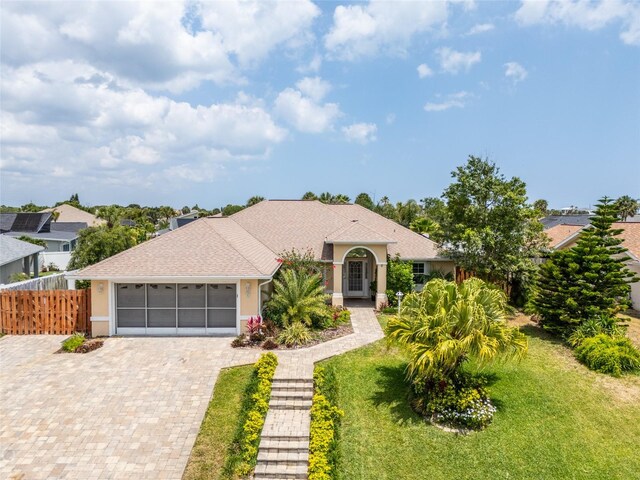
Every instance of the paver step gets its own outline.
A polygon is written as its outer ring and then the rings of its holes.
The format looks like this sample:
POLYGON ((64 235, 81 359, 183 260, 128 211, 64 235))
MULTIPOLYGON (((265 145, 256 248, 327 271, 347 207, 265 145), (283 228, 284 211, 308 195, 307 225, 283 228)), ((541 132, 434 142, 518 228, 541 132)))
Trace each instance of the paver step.
POLYGON ((269 408, 275 410, 306 410, 310 409, 312 403, 311 399, 296 399, 294 400, 275 398, 272 397, 269 404, 269 408))
POLYGON ((309 453, 308 450, 300 452, 288 451, 265 451, 261 448, 258 453, 257 462, 265 462, 269 464, 274 463, 290 465, 295 465, 308 464, 309 453))
POLYGON ((295 441, 302 442, 309 442, 309 435, 292 435, 288 436, 278 435, 273 435, 263 431, 263 433, 261 436, 262 441, 268 440, 269 441, 297 442, 295 441))
POLYGON ((289 466, 276 463, 271 463, 267 464, 263 463, 257 463, 255 470, 255 479, 306 479, 307 477, 308 465, 303 465, 289 466))
POLYGON ((267 452, 287 451, 296 452, 304 452, 308 451, 309 445, 309 441, 308 437, 303 440, 286 438, 281 440, 276 440, 267 437, 263 437, 260 443, 259 450, 267 452))
POLYGON ((283 377, 279 378, 273 378, 272 381, 273 385, 284 383, 306 384, 313 385, 313 379, 307 378, 298 378, 283 377))
POLYGON ((284 382, 279 383, 272 383, 272 391, 313 391, 313 383, 306 383, 284 382))
POLYGON ((311 390, 301 391, 303 390, 272 390, 271 395, 271 399, 288 400, 311 400, 313 396, 313 391, 311 390))

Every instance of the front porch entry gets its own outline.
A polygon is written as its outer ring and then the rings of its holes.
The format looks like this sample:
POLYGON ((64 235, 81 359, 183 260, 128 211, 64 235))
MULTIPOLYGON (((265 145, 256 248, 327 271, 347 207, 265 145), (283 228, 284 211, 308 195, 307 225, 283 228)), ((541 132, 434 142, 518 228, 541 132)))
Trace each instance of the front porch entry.
POLYGON ((370 273, 369 262, 367 258, 352 258, 346 260, 346 267, 344 271, 346 289, 343 294, 345 298, 364 298, 369 296, 370 278, 370 273))

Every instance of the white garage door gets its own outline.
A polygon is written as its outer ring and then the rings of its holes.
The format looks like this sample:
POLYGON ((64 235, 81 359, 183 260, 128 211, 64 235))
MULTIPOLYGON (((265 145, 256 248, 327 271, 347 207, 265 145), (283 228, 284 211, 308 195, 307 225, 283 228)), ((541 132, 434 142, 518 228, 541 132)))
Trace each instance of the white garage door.
POLYGON ((237 296, 235 284, 209 284, 123 283, 116 285, 116 334, 158 334, 163 335, 188 334, 237 334, 237 296))

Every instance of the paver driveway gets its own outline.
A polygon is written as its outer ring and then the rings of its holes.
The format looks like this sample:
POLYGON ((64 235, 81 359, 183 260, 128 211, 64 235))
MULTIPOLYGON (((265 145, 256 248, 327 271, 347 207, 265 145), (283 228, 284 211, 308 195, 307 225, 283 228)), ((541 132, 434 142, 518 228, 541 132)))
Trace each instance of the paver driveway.
POLYGON ((109 338, 102 348, 87 354, 53 354, 59 349, 62 336, 10 336, 0 340, 0 478, 33 479, 77 478, 84 479, 118 479, 123 478, 180 479, 199 429, 219 371, 223 367, 256 361, 260 352, 230 349, 228 338, 109 338))

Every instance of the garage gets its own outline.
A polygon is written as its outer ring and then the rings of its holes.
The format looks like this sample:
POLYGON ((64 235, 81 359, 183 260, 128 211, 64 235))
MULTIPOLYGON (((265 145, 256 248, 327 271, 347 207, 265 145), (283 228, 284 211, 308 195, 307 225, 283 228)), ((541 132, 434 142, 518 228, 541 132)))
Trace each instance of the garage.
POLYGON ((237 284, 225 283, 116 283, 115 288, 116 322, 116 335, 214 335, 237 334, 239 324, 237 306, 237 284))

